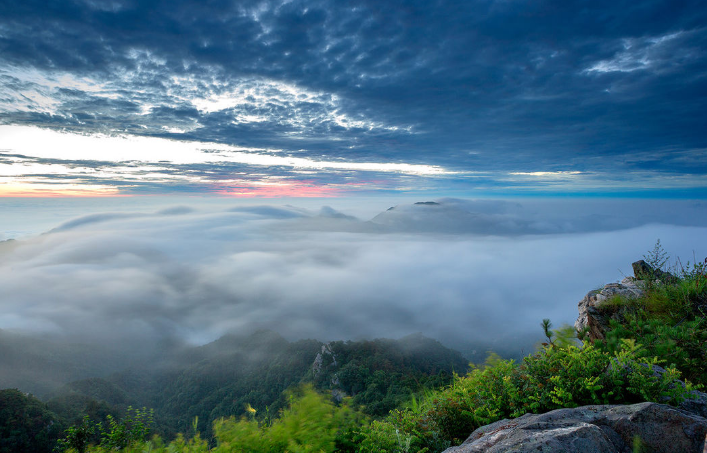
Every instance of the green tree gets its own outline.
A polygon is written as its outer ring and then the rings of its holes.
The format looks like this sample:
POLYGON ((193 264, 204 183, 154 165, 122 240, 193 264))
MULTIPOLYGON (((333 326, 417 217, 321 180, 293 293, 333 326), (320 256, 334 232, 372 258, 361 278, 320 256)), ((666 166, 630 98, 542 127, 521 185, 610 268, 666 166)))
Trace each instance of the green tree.
POLYGON ((655 244, 653 248, 645 255, 643 255, 644 260, 655 270, 663 270, 664 267, 668 262, 670 258, 669 254, 665 251, 661 244, 660 239, 657 239, 655 244))
POLYGON ((113 416, 108 415, 108 429, 104 429, 102 425, 99 426, 102 436, 101 445, 109 450, 120 450, 130 446, 136 444, 146 441, 150 433, 153 420, 153 411, 145 408, 135 410, 129 406, 126 416, 121 421, 117 421, 113 416))
POLYGON ((58 440, 58 448, 62 451, 74 450, 78 453, 85 453, 90 443, 91 438, 96 430, 96 426, 90 419, 87 414, 83 419, 81 424, 77 426, 71 426, 65 430, 65 437, 58 440))
POLYGON ((27 395, 15 389, 0 390, 0 453, 31 452, 43 453, 50 452, 56 440, 60 436, 62 423, 60 419, 53 412, 49 411, 46 405, 31 395, 27 395))

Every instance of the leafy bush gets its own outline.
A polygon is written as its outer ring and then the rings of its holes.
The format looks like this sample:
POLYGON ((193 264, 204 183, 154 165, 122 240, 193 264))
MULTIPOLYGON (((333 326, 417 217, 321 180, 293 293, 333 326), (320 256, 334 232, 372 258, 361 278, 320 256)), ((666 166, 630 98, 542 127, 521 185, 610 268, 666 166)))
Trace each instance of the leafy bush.
POLYGON ((130 451, 134 448, 140 448, 147 440, 150 433, 153 417, 152 411, 145 408, 135 410, 131 407, 128 407, 126 415, 119 421, 109 414, 107 418, 107 427, 100 423, 92 422, 88 416, 84 417, 81 424, 72 426, 65 430, 65 437, 58 441, 58 450, 68 452, 84 453, 86 451, 130 451), (88 446, 95 432, 100 432, 100 447, 92 449, 88 446))
POLYGON ((654 374, 652 367, 658 359, 648 361, 639 356, 640 346, 627 339, 613 355, 589 345, 581 348, 575 346, 561 347, 550 346, 527 358, 520 364, 492 356, 484 368, 475 369, 465 377, 458 377, 452 386, 427 398, 416 411, 410 408, 391 412, 385 419, 362 430, 363 439, 359 451, 364 453, 405 451, 398 440, 402 436, 410 439, 411 451, 439 452, 452 444, 459 444, 476 428, 501 419, 517 417, 526 413, 540 413, 563 407, 574 407, 591 404, 629 403, 641 401, 657 401, 678 404, 693 387, 676 384, 681 373, 672 368, 662 375, 654 374))
POLYGON ((107 415, 108 423, 107 430, 99 423, 99 429, 101 432, 101 445, 110 450, 120 450, 132 445, 140 443, 146 440, 150 433, 153 417, 153 412, 145 408, 134 410, 129 406, 126 416, 121 421, 117 421, 113 416, 107 415))
POLYGON ((676 322, 667 322, 663 319, 652 317, 650 313, 644 310, 639 310, 634 312, 626 313, 622 321, 611 320, 610 330, 605 341, 596 343, 596 347, 609 352, 614 351, 623 340, 630 339, 638 339, 641 343, 642 348, 638 354, 643 357, 660 357, 664 363, 674 367, 689 381, 704 386, 707 382, 707 369, 705 365, 707 361, 707 321, 703 318, 698 318, 676 322))
POLYGON ((328 398, 314 391, 310 385, 301 389, 298 398, 292 397, 290 407, 282 412, 281 417, 268 425, 262 425, 253 419, 242 419, 238 421, 232 418, 215 421, 214 430, 218 445, 213 452, 321 452, 333 452, 340 427, 346 424, 351 412, 344 406, 336 408, 328 398))
POLYGON ((80 424, 70 427, 65 430, 65 437, 58 440, 57 448, 61 451, 74 451, 77 453, 85 453, 96 430, 97 426, 90 420, 89 416, 85 416, 80 424))
MULTIPOLYGON (((208 442, 200 437, 198 433, 188 441, 181 435, 169 444, 165 444, 158 436, 147 442, 141 439, 119 444, 121 429, 111 430, 117 435, 108 437, 116 442, 104 442, 100 445, 89 448, 88 452, 105 453, 118 450, 127 453, 150 451, 154 453, 168 452, 199 453, 206 452, 281 453, 335 452, 343 434, 352 432, 351 427, 361 425, 363 421, 346 406, 335 406, 327 396, 318 393, 309 385, 296 390, 291 396, 289 407, 281 412, 281 417, 269 423, 258 423, 254 417, 237 420, 233 418, 216 420, 213 430, 216 446, 210 449, 208 442)), ((135 420, 144 420, 144 412, 138 411, 132 419, 133 423, 125 425, 137 427, 135 420)), ((133 432, 145 434, 144 430, 127 429, 128 433, 133 432)))

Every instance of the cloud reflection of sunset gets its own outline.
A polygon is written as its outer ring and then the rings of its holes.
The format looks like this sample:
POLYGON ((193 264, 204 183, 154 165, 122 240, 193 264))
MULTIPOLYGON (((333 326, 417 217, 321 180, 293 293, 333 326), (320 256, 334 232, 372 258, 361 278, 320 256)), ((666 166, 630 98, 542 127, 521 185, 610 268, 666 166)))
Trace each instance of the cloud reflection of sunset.
POLYGON ((303 181, 302 182, 270 184, 264 185, 251 185, 224 187, 215 191, 218 195, 234 197, 274 198, 295 197, 334 197, 339 195, 343 192, 342 188, 334 186, 323 186, 303 181))

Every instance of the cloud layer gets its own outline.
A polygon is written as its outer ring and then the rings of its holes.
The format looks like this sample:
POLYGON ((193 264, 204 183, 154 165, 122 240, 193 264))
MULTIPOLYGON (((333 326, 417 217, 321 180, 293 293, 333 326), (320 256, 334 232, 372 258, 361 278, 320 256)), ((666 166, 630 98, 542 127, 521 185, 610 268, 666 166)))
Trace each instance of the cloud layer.
POLYGON ((517 204, 438 200, 438 204, 398 206, 391 211, 414 213, 409 223, 363 221, 326 207, 319 212, 291 207, 265 206, 237 206, 227 210, 207 211, 186 207, 175 207, 152 214, 98 214, 73 220, 40 237, 0 243, 0 287, 3 295, 0 328, 45 332, 112 344, 154 343, 174 337, 201 344, 231 330, 242 332, 268 327, 290 338, 344 339, 348 338, 395 337, 419 331, 462 349, 477 341, 539 332, 538 322, 547 316, 558 324, 575 320, 577 303, 588 290, 630 274, 630 262, 640 258, 659 238, 670 253, 692 259, 693 249, 700 259, 707 251, 699 249, 707 229, 689 224, 691 209, 675 208, 686 215, 682 226, 619 220, 622 230, 607 227, 607 222, 589 223, 600 211, 579 206, 589 215, 580 230, 567 221, 575 214, 565 211, 538 223, 540 209, 557 213, 556 206, 531 207, 517 204), (466 212, 452 232, 442 227, 451 213, 466 212), (445 222, 439 222, 440 208, 445 222))

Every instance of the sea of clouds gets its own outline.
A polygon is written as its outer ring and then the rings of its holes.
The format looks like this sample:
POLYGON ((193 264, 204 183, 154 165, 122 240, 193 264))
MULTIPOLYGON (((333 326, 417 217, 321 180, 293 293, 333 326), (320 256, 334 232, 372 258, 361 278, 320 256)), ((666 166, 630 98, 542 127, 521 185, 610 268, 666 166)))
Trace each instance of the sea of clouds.
POLYGON ((0 243, 0 329, 60 335, 84 341, 125 345, 130 348, 176 338, 200 345, 227 333, 271 329, 290 339, 315 338, 322 340, 396 337, 419 332, 463 350, 476 341, 513 338, 535 332, 541 341, 540 320, 550 317, 556 325, 575 321, 577 302, 591 289, 631 274, 631 262, 641 258, 660 238, 666 250, 684 261, 705 258, 707 233, 705 207, 695 202, 604 202, 464 200, 444 199, 424 204, 407 203, 362 220, 329 207, 314 209, 277 205, 228 205, 204 210, 195 205, 172 206, 151 212, 94 213, 62 223, 44 234, 0 243))

